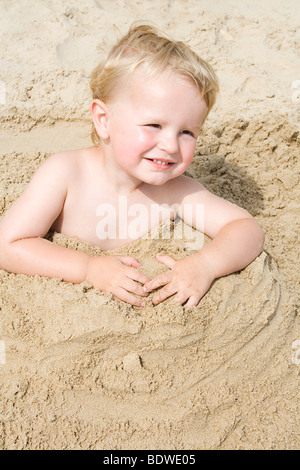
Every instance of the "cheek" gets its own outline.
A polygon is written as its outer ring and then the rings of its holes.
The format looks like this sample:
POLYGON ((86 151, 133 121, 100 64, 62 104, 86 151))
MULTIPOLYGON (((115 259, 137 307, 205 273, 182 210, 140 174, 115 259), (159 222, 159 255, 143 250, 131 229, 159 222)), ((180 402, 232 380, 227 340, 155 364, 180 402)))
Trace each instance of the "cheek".
POLYGON ((135 127, 125 126, 123 129, 119 128, 117 134, 112 134, 115 136, 111 140, 112 149, 116 159, 120 162, 124 163, 128 165, 133 165, 137 164, 138 160, 140 159, 141 155, 145 153, 155 145, 153 136, 150 135, 142 129, 135 127))
POLYGON ((135 128, 127 133, 126 137, 125 137, 123 149, 126 147, 126 152, 133 157, 140 158, 142 154, 146 153, 147 151, 152 149, 155 145, 155 140, 153 136, 149 133, 145 132, 143 128, 135 128))
POLYGON ((137 144, 140 146, 149 147, 154 146, 156 142, 155 137, 152 132, 148 132, 150 131, 145 127, 140 127, 136 129, 136 134, 137 144))
POLYGON ((183 161, 186 166, 189 166, 194 158, 196 146, 196 143, 192 142, 189 142, 185 144, 182 154, 183 154, 183 161))

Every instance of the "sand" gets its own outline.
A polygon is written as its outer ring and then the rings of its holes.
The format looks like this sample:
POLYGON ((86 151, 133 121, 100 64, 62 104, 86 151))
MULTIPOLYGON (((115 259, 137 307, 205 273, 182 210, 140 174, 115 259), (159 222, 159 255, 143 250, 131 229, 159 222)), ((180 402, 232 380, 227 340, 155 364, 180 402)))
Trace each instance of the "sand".
MULTIPOLYGON (((149 298, 144 309, 133 307, 93 288, 87 283, 72 285, 61 280, 10 274, 0 270, 0 449, 299 449, 299 367, 300 363, 299 292, 299 125, 300 121, 299 4, 293 0, 228 1, 207 0, 145 1, 71 0, 66 3, 58 0, 22 0, 14 3, 2 0, 0 4, 0 168, 0 211, 1 217, 25 188, 36 168, 53 152, 89 145, 89 74, 101 54, 102 40, 111 43, 120 31, 124 33, 133 20, 151 20, 175 37, 186 41, 215 67, 221 83, 221 93, 215 108, 204 126, 193 163, 187 173, 217 194, 242 206, 258 219, 267 234, 264 252, 245 269, 216 281, 197 307, 175 306, 170 299, 155 307, 149 298)), ((144 272, 153 276, 163 268, 153 259, 157 250, 179 258, 190 254, 185 240, 147 237, 115 253, 131 253, 142 261, 144 272)), ((58 234, 48 234, 53 242, 98 255, 99 249, 58 234)))

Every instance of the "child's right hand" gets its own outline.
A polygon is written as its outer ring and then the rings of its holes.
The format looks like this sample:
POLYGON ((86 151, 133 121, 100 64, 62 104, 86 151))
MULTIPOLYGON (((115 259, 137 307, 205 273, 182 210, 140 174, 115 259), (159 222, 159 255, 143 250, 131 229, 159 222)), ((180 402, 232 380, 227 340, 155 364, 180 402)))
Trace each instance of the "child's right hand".
POLYGON ((119 299, 128 303, 142 308, 144 305, 143 299, 136 297, 139 296, 144 297, 148 295, 143 289, 143 285, 150 280, 147 276, 138 270, 141 265, 136 259, 130 256, 106 255, 104 256, 90 257, 88 264, 87 271, 86 280, 99 290, 109 292, 119 299))

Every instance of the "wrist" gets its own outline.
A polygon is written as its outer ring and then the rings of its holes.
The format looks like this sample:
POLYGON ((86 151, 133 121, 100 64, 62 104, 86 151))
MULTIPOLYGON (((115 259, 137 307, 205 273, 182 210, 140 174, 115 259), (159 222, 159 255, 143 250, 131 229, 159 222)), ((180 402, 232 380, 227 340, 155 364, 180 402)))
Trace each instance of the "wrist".
POLYGON ((217 267, 214 262, 213 257, 209 250, 207 249, 209 245, 207 245, 204 247, 198 252, 194 255, 193 255, 197 261, 197 263, 204 267, 207 274, 207 279, 209 279, 211 283, 216 279, 220 277, 217 272, 217 267))
POLYGON ((96 257, 89 255, 87 255, 86 263, 85 268, 85 281, 90 283, 93 284, 92 280, 94 277, 95 267, 95 263, 96 257))

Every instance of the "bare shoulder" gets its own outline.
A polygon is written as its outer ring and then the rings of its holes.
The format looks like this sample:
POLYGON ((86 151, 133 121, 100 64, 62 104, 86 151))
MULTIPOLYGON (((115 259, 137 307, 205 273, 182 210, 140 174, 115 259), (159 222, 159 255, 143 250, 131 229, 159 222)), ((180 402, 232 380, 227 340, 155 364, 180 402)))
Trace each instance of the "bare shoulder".
POLYGON ((74 150, 68 150, 55 153, 48 157, 37 170, 33 178, 37 180, 54 180, 58 183, 64 184, 67 186, 78 178, 83 175, 86 164, 89 158, 90 149, 78 149, 74 150))
POLYGON ((78 171, 78 163, 81 153, 80 151, 70 151, 66 152, 59 152, 48 157, 35 173, 23 192, 6 213, 4 218, 1 222, 0 237, 10 240, 14 240, 31 237, 44 236, 63 209, 68 192, 70 181, 75 180, 75 176, 78 171))
POLYGON ((72 150, 68 151, 58 152, 48 157, 37 170, 26 188, 22 196, 22 199, 33 199, 37 197, 38 194, 38 200, 47 199, 47 201, 51 194, 51 203, 53 203, 56 199, 59 206, 65 199, 70 187, 74 186, 80 177, 83 165, 82 162, 85 151, 83 150, 72 150))
POLYGON ((166 184, 164 190, 168 196, 168 198, 172 200, 172 203, 182 203, 185 199, 196 195, 201 198, 210 193, 201 183, 185 175, 182 175, 178 177, 170 180, 166 184))
POLYGON ((42 167, 47 167, 47 169, 60 170, 65 170, 73 172, 77 170, 82 152, 82 150, 69 150, 67 151, 63 151, 55 153, 50 156, 46 159, 42 165, 42 167))

